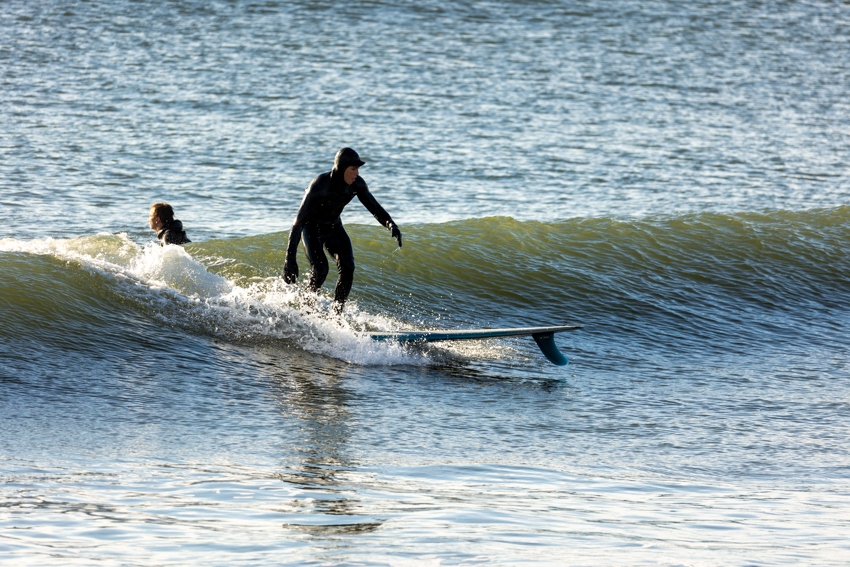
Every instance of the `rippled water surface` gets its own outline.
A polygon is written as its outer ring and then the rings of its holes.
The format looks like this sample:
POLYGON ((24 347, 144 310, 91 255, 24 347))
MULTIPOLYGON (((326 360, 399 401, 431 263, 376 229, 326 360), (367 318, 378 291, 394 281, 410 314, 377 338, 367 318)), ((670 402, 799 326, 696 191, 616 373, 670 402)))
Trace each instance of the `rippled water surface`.
POLYGON ((845 565, 850 554, 850 363, 847 355, 850 288, 848 5, 838 2, 436 2, 96 1, 0 3, 0 523, 0 563, 20 566, 287 565, 845 565), (343 215, 358 260, 352 299, 340 318, 327 314, 334 274, 315 300, 280 278, 288 230, 304 189, 344 145, 356 148, 367 162, 360 173, 405 234, 402 250, 356 200, 343 215), (555 339, 570 365, 551 366, 529 338, 406 346, 369 340, 373 330, 493 328, 557 324, 584 325, 555 339), (172 202, 193 243, 159 248, 146 224, 150 204, 172 202))

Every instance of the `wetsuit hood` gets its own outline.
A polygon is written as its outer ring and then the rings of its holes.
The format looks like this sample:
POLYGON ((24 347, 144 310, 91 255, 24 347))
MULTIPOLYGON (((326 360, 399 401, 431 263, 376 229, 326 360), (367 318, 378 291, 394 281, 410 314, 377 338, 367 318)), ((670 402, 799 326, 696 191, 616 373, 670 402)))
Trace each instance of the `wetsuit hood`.
POLYGON ((351 166, 359 167, 365 164, 365 162, 361 160, 359 155, 353 148, 342 148, 338 152, 335 157, 333 170, 331 172, 331 179, 333 184, 344 183, 343 179, 343 175, 346 169, 351 166))

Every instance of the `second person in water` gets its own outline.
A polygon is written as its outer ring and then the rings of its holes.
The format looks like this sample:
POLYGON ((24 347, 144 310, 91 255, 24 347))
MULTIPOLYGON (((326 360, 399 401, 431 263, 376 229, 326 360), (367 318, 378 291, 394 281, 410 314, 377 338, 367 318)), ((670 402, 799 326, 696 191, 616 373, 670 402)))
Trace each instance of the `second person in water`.
POLYGON ((352 287, 355 266, 351 241, 341 222, 340 215, 347 204, 356 196, 373 215, 381 225, 385 226, 398 241, 398 246, 402 247, 402 236, 399 228, 370 192, 366 183, 359 175, 359 168, 365 163, 352 148, 342 148, 336 155, 333 169, 316 177, 307 188, 289 235, 284 272, 284 282, 293 283, 297 280, 299 272, 296 257, 299 242, 303 239, 307 257, 311 267, 311 274, 308 287, 314 293, 322 286, 330 268, 324 250, 328 252, 336 263, 339 276, 334 293, 334 311, 341 312, 352 287))

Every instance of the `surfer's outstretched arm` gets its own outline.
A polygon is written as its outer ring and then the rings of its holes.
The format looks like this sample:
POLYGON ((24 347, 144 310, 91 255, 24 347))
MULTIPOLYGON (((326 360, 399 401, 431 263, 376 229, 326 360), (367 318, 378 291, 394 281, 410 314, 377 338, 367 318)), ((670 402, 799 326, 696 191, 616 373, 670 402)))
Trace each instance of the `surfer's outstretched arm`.
POLYGON ((357 195, 362 204, 370 211, 379 223, 391 231, 392 237, 397 239, 399 247, 403 246, 401 232, 396 224, 385 210, 377 201, 365 185, 365 182, 363 188, 358 191, 357 195))

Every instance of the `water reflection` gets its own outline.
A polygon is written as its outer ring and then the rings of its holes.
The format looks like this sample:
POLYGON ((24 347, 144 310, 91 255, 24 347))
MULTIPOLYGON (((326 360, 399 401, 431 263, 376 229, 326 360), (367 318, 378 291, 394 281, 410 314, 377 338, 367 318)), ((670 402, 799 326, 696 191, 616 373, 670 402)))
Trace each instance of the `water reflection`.
POLYGON ((313 525, 291 524, 283 524, 284 528, 309 535, 321 537, 326 537, 338 535, 353 535, 366 533, 376 531, 384 522, 368 522, 362 523, 331 525, 313 525))
POLYGON ((318 356, 300 351, 290 351, 286 358, 276 361, 277 370, 272 376, 272 390, 281 412, 291 421, 297 422, 302 435, 295 450, 302 455, 300 463, 287 466, 275 476, 284 482, 299 488, 308 496, 294 504, 298 509, 292 521, 283 524, 284 529, 315 536, 326 537, 368 532, 378 529, 384 523, 363 513, 361 502, 352 486, 358 463, 349 456, 349 444, 352 428, 356 426, 356 418, 349 409, 358 397, 344 385, 348 364, 331 359, 317 360, 318 356))

